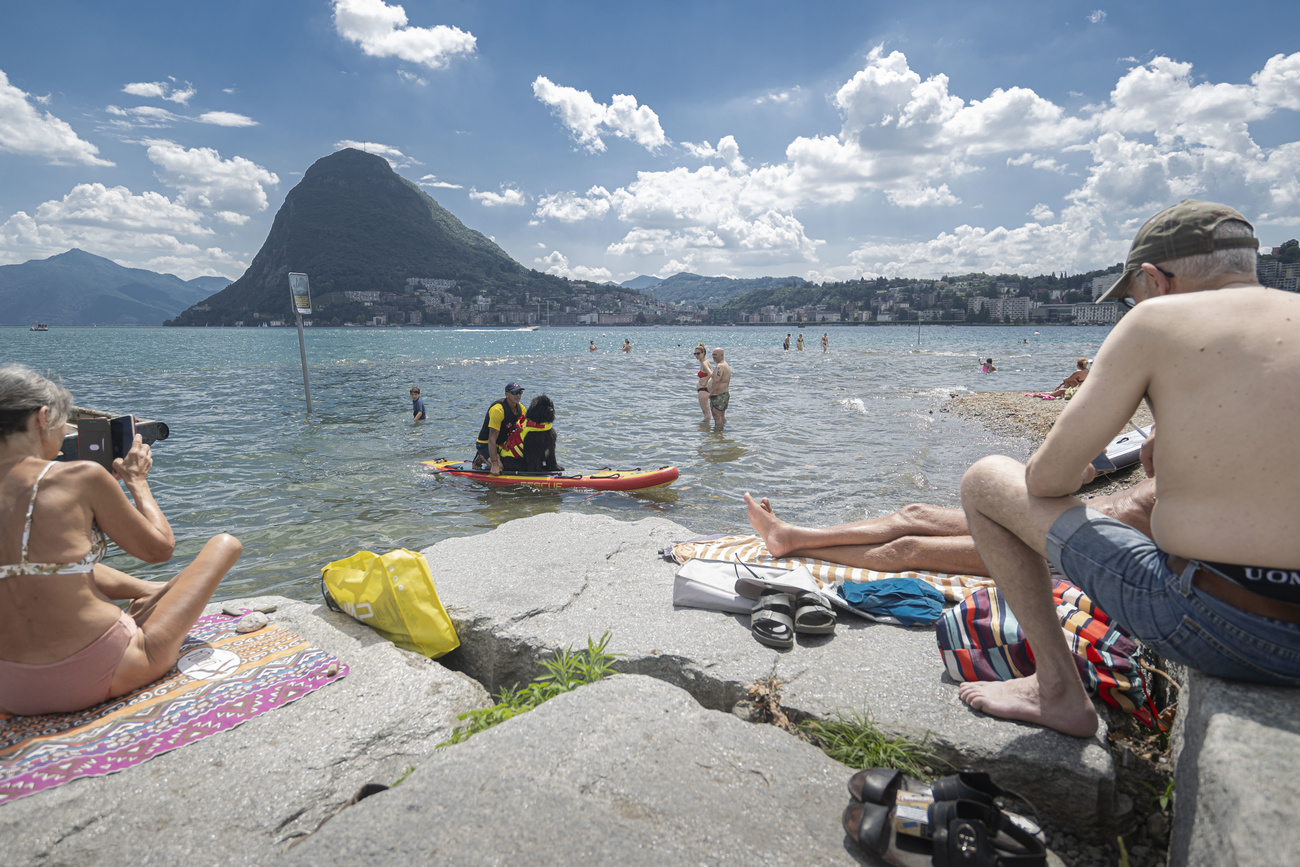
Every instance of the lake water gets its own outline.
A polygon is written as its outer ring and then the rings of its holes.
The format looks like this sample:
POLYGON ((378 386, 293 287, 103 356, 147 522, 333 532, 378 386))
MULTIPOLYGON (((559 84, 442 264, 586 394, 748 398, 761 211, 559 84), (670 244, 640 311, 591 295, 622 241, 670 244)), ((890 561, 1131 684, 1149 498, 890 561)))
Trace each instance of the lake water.
POLYGON ((428 328, 306 329, 313 412, 306 414, 296 329, 55 328, 46 333, 0 328, 0 359, 60 375, 79 405, 166 421, 172 436, 155 447, 151 485, 179 540, 173 563, 149 567, 118 551, 107 562, 142 577, 167 578, 217 532, 232 532, 244 542, 244 556, 218 591, 218 600, 263 593, 314 600, 321 566, 361 549, 422 548, 445 538, 484 532, 508 520, 559 510, 608 515, 623 520, 662 516, 701 533, 748 531, 741 494, 768 495, 783 516, 805 523, 834 523, 880 514, 917 500, 955 507, 961 475, 970 463, 993 450, 1023 459, 1037 443, 994 438, 980 426, 939 411, 950 394, 971 391, 1035 391, 1055 386, 1081 356, 1094 357, 1108 327, 813 327, 795 327, 556 328, 534 331, 428 328), (485 410, 511 379, 525 385, 524 402, 545 391, 556 402, 559 462, 571 471, 676 465, 682 476, 673 486, 639 493, 498 489, 424 472, 418 462, 434 458, 469 459, 485 410), (721 432, 701 421, 692 348, 698 342, 725 348, 733 373, 728 423, 721 432), (420 384, 430 418, 414 424, 407 391, 420 384), (785 333, 805 334, 806 351, 781 350, 785 333), (978 358, 992 355, 999 371, 981 375, 978 358), (829 333, 830 353, 820 352, 821 333, 829 333), (617 350, 625 337, 634 343, 630 355, 617 350))

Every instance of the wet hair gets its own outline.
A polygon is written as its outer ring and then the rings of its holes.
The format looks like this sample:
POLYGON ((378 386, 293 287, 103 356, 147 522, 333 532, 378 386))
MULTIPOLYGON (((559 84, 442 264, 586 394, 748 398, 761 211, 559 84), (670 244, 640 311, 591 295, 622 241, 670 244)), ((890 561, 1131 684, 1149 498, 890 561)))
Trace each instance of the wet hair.
POLYGON ((539 423, 555 423, 555 409, 552 401, 546 394, 539 394, 530 403, 526 413, 528 420, 539 423))
POLYGON ((29 417, 43 406, 49 406, 51 425, 62 425, 67 421, 72 409, 72 394, 60 384, 45 377, 24 365, 14 364, 0 367, 0 440, 27 428, 29 417))

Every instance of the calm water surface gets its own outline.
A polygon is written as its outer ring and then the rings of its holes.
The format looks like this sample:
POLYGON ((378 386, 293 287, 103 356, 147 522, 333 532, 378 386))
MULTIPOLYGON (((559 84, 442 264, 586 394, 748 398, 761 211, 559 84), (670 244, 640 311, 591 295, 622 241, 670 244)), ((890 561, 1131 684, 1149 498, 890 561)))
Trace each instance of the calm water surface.
POLYGON ((151 485, 179 540, 172 563, 149 567, 118 551, 107 562, 144 577, 167 578, 217 532, 232 532, 244 542, 244 557, 218 591, 219 600, 264 592, 313 600, 321 566, 360 549, 422 548, 447 537, 485 532, 508 520, 559 510, 608 515, 625 521, 660 515, 701 533, 748 531, 741 495, 746 491, 770 496, 781 515, 801 522, 834 523, 879 514, 917 500, 956 506, 961 475, 969 463, 994 450, 1024 459, 1036 443, 994 438, 980 426, 939 411, 950 394, 972 391, 1034 391, 1055 386, 1081 356, 1094 357, 1108 327, 957 327, 832 327, 807 327, 805 352, 780 349, 788 328, 544 328, 540 331, 424 329, 309 329, 305 332, 314 413, 306 415, 296 329, 55 328, 46 333, 0 328, 0 362, 20 361, 61 377, 78 404, 166 421, 172 436, 155 447, 151 485), (560 461, 569 471, 677 465, 682 477, 670 487, 639 493, 495 489, 422 471, 419 461, 441 457, 469 459, 487 404, 500 396, 508 379, 525 385, 524 401, 544 391, 556 402, 560 461), (695 394, 697 365, 690 352, 697 342, 724 347, 733 370, 728 424, 721 432, 703 422, 695 394), (407 391, 420 384, 430 418, 414 424, 407 391), (980 374, 978 358, 993 355, 997 373, 980 374), (631 354, 616 351, 626 336, 635 346, 631 354), (822 332, 829 332, 830 353, 819 351, 822 332))

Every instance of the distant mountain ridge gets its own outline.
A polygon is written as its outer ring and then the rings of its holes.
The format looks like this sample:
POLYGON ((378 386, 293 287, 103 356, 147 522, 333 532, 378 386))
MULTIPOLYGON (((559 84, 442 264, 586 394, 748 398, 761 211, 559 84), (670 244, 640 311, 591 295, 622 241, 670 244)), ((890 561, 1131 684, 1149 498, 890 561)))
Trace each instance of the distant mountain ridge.
POLYGON ((54 325, 159 325, 228 284, 228 279, 206 275, 186 282, 175 275, 124 267, 108 259, 77 249, 44 259, 0 267, 0 325, 30 325, 38 321, 54 325))
POLYGON ((803 287, 810 284, 798 277, 770 277, 748 278, 710 277, 683 272, 649 285, 632 285, 650 278, 642 277, 623 283, 624 287, 641 289, 666 302, 683 302, 706 306, 714 306, 756 290, 777 288, 787 286, 803 287))
POLYGON ((573 291, 567 280, 523 267, 483 234, 469 228, 412 182, 398 175, 384 158, 349 147, 317 160, 288 194, 249 269, 227 288, 175 318, 174 325, 219 325, 292 316, 287 275, 293 271, 308 274, 314 307, 324 306, 348 322, 365 308, 343 296, 345 292, 404 293, 408 278, 454 279, 453 294, 471 301, 478 293, 490 297, 494 304, 524 304, 526 291, 534 297, 568 297, 573 291))

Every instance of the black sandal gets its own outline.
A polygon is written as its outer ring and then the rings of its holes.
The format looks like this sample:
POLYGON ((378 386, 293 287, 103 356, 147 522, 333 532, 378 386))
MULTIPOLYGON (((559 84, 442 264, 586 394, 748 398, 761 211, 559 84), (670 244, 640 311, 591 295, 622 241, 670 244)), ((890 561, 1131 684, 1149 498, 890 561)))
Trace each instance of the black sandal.
POLYGON ((779 649, 792 649, 794 642, 794 631, 793 610, 787 593, 776 590, 766 590, 754 604, 751 615, 751 631, 756 640, 765 645, 779 649))

